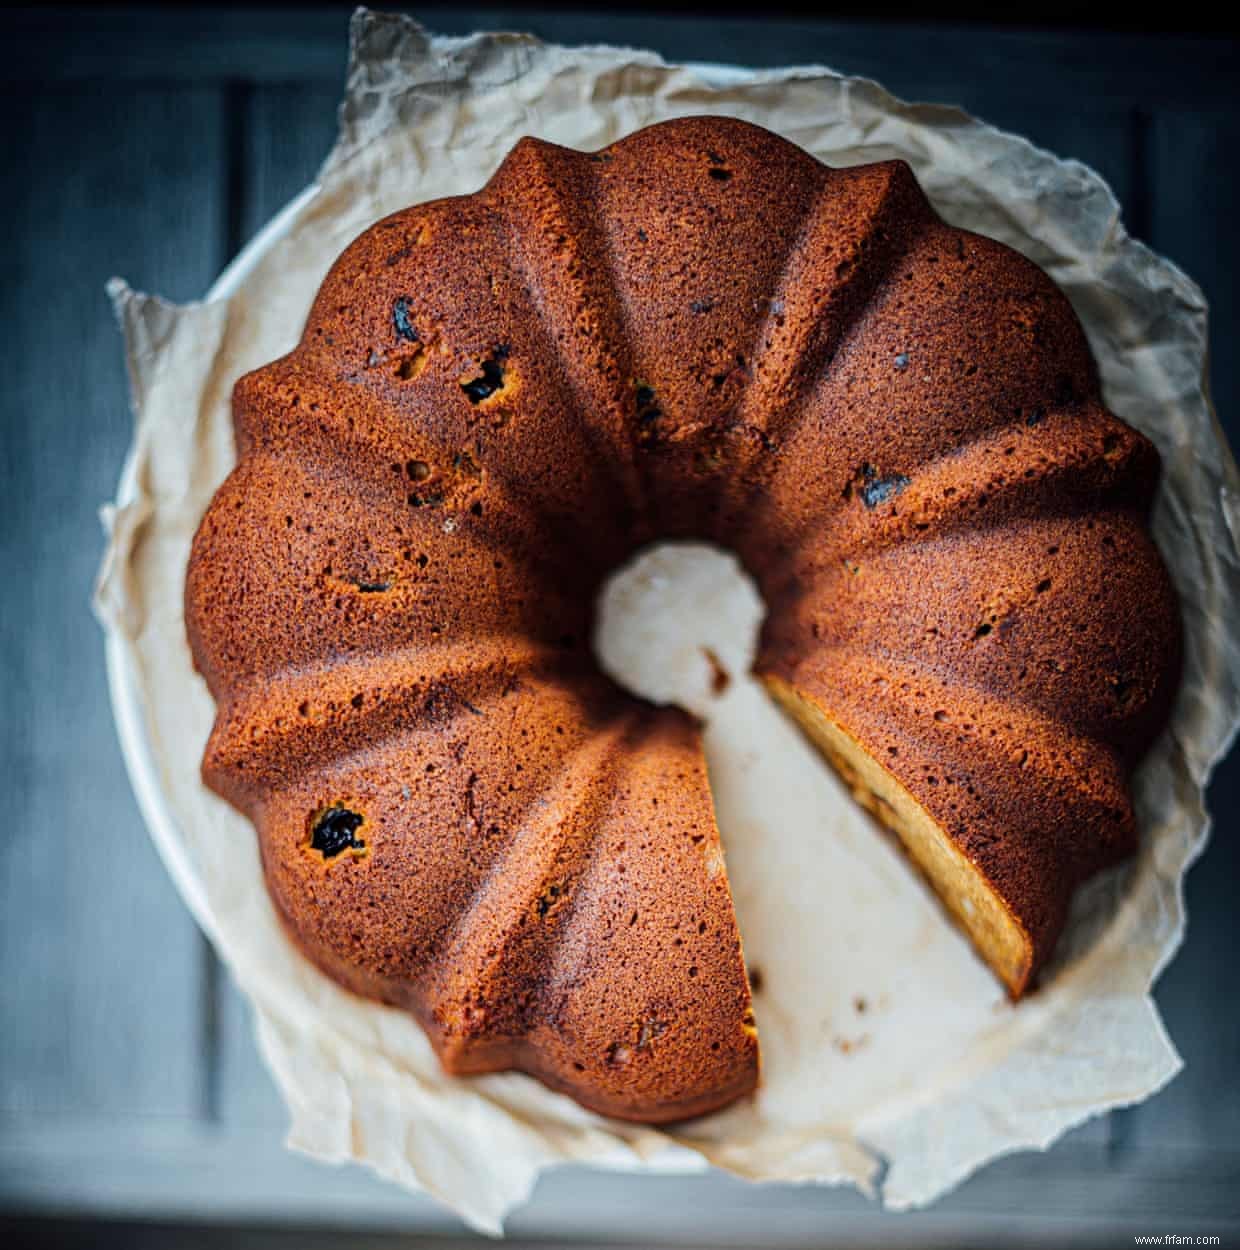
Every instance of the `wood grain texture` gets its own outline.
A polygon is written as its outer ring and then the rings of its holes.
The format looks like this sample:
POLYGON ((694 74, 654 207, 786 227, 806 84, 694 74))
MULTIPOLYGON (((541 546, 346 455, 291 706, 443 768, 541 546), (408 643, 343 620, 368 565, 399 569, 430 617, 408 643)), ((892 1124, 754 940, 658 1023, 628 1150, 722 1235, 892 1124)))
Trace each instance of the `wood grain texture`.
MULTIPOLYGON (((999 98, 1024 98, 1030 115, 1052 111, 1090 113, 1098 107, 1140 100, 1150 108, 1227 108, 1232 101, 1236 50, 1234 40, 1208 36, 1001 27, 930 21, 831 20, 757 12, 740 16, 713 13, 705 20, 682 7, 659 13, 534 4, 460 5, 442 0, 402 6, 431 29, 450 35, 481 29, 526 31, 568 44, 606 43, 653 48, 673 60, 723 61, 759 67, 813 63, 872 77, 905 98, 962 104, 983 114, 999 98)), ((337 7, 124 9, 76 15, 70 32, 55 7, 29 10, 12 22, 24 54, 7 68, 16 81, 94 77, 219 82, 222 78, 269 84, 318 80, 337 88, 342 82, 344 31, 352 4, 337 7)))
POLYGON ((102 543, 96 509, 113 492, 130 429, 121 343, 102 285, 113 271, 185 298, 199 292, 221 260, 219 208, 211 183, 221 154, 219 93, 213 89, 116 91, 85 85, 6 101, 7 153, 15 176, 6 180, 6 275, 0 286, 0 319, 7 337, 2 405, 4 507, 0 533, 10 597, 0 617, 0 664, 8 714, 0 719, 0 760, 21 817, 0 860, 0 945, 14 974, 0 980, 5 1062, 0 1068, 0 1107, 7 1111, 192 1115, 198 1111, 201 1075, 198 933, 145 835, 122 765, 107 699, 99 632, 88 606, 102 543), (158 127, 135 127, 142 116, 161 118, 158 127))
POLYGON ((244 181, 241 190, 239 217, 243 235, 247 240, 313 180, 335 142, 341 90, 337 85, 315 84, 303 85, 256 85, 246 96, 241 156, 244 181))
MULTIPOLYGON (((1240 1210, 1240 961, 1235 957, 1240 941, 1235 892, 1240 884, 1240 760, 1234 752, 1217 775, 1209 796, 1215 824, 1210 847, 1187 878, 1186 901, 1189 920, 1186 946, 1161 979, 1156 996, 1169 1031, 1187 1063, 1186 1072, 1159 1097, 1133 1111, 1139 1142, 1148 1150, 1209 1148, 1228 1152, 1236 1160, 1237 1206, 1240 1210)), ((1186 269, 1204 287, 1211 309, 1210 380, 1215 406, 1235 448, 1240 444, 1240 365, 1234 345, 1240 329, 1240 241, 1235 228, 1240 219, 1240 181, 1233 162, 1240 147, 1240 124, 1235 117, 1187 115, 1169 111, 1156 115, 1151 126, 1150 171, 1154 189, 1151 199, 1150 243, 1186 269)))
MULTIPOLYGON (((785 1185, 751 1185, 718 1172, 697 1176, 639 1178, 572 1167, 554 1170, 540 1181, 530 1205, 513 1215, 508 1232, 517 1239, 629 1239, 641 1245, 908 1247, 1010 1244, 1020 1234, 1043 1247, 1085 1235, 1093 1245, 1130 1243, 1132 1234, 1177 1229, 1189 1233, 1240 1234, 1234 1203, 1234 1171, 1224 1159, 1196 1160, 1175 1151, 1115 1168, 1095 1150, 1080 1151, 1070 1138, 1053 1152, 1007 1158, 986 1169, 930 1210, 908 1214, 883 1212, 854 1190, 785 1185), (1191 1194, 1185 1181, 1192 1167, 1191 1194)), ((255 1133, 250 1141, 191 1124, 148 1122, 82 1131, 48 1125, 29 1132, 21 1144, 0 1137, 0 1206, 25 1212, 94 1211, 115 1217, 140 1211, 146 1219, 274 1221, 441 1234, 462 1231, 457 1219, 426 1197, 403 1192, 353 1165, 331 1169, 286 1151, 269 1133, 255 1133), (187 1172, 198 1177, 198 1185, 186 1186, 187 1172)))

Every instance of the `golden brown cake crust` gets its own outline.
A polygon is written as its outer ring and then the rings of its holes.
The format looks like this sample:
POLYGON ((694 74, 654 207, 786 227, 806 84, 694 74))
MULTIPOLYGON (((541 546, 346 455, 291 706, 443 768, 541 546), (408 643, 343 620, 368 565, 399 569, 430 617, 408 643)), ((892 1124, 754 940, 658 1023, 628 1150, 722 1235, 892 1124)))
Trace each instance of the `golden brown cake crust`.
POLYGON ((294 940, 320 967, 354 990, 413 1011, 451 1072, 520 1068, 606 1114, 659 1122, 710 1111, 755 1087, 758 1056, 745 971, 696 727, 683 715, 629 698, 600 675, 588 650, 595 593, 608 573, 646 541, 695 535, 735 549, 758 582, 770 610, 756 669, 787 702, 824 721, 820 745, 847 775, 854 748, 882 767, 861 797, 893 785, 994 895, 1025 946, 1008 988, 1021 994, 1053 947, 1076 884, 1135 845, 1127 774, 1168 713, 1178 666, 1178 606, 1145 525, 1159 466, 1151 444, 1103 408, 1088 346, 1068 303, 1041 271, 1005 247, 940 223, 902 162, 831 171, 785 140, 738 120, 693 118, 655 126, 590 156, 524 139, 479 194, 413 207, 377 223, 346 250, 323 283, 297 350, 238 382, 233 401, 240 461, 205 515, 191 554, 185 609, 193 655, 219 705, 203 776, 257 825, 270 892, 294 940))

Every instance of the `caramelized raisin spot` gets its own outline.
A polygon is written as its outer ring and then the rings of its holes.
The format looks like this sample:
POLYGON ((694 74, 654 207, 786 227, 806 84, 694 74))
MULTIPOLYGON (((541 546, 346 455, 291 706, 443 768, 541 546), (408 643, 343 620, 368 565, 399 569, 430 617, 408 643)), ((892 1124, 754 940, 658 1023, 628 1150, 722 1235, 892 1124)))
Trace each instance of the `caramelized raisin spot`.
POLYGON ((364 849, 366 844, 354 836, 365 820, 360 814, 340 806, 333 806, 322 811, 313 823, 310 845, 312 849, 321 853, 325 859, 332 859, 348 849, 364 849))
POLYGON ((393 326, 397 337, 410 342, 420 342, 420 336, 413 323, 411 313, 412 301, 409 297, 401 296, 394 302, 392 316, 393 326))
POLYGON ((471 403, 476 405, 500 390, 504 384, 504 371, 501 363, 508 354, 508 348, 500 347, 492 355, 481 363, 479 375, 461 383, 461 388, 471 403))
POLYGON ((845 498, 851 498, 854 493, 858 495, 866 508, 871 510, 901 493, 910 483, 910 479, 905 475, 897 473, 881 476, 876 467, 865 462, 846 486, 844 492, 845 498))

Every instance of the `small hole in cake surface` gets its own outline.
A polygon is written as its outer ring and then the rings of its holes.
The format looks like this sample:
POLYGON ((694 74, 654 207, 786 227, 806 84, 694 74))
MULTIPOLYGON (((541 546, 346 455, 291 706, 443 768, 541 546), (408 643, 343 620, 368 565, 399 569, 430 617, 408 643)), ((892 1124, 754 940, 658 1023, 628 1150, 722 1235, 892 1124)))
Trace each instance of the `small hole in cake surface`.
POLYGON ((594 637, 595 651, 604 670, 627 690, 658 704, 675 704, 696 715, 705 717, 714 703, 727 695, 735 685, 731 678, 750 671, 764 606, 754 584, 732 554, 700 543, 667 543, 646 549, 610 577, 598 598, 594 637))
POLYGON ((396 367, 396 376, 403 381, 414 380, 421 375, 427 365, 427 357, 424 351, 418 350, 400 360, 396 367))

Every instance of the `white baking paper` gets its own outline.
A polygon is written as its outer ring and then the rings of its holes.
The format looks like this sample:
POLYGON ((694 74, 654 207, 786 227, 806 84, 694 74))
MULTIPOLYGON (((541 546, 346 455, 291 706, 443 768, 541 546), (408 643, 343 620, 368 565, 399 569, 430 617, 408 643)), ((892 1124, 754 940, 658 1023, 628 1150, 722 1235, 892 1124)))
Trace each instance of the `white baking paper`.
POLYGON ((478 1228, 496 1233, 545 1167, 565 1160, 628 1168, 725 1168, 749 1178, 854 1183, 896 1208, 928 1203, 996 1155, 1047 1144, 1091 1115, 1149 1097, 1180 1067, 1148 991, 1183 936, 1182 874, 1206 841, 1203 786, 1235 732, 1240 704, 1240 482, 1205 395, 1206 307, 1200 290, 1175 267, 1125 235, 1115 198, 1097 175, 951 109, 903 104, 875 85, 815 67, 748 74, 669 66, 652 54, 612 48, 566 49, 514 34, 433 39, 409 19, 357 13, 339 140, 315 185, 249 248, 208 301, 180 308, 112 283, 133 382, 135 436, 117 502, 104 511, 109 540, 97 591, 121 738, 151 830, 181 890, 255 1009, 261 1046, 291 1110, 290 1145, 326 1160, 358 1159, 398 1183, 433 1193, 478 1228), (1173 722, 1136 779, 1143 842, 1135 863, 1095 883, 1081 898, 1045 989, 1014 1009, 902 860, 746 676, 746 649, 761 607, 729 558, 706 549, 663 549, 623 576, 610 594, 598 644, 609 666, 704 715, 708 756, 748 960, 762 975, 756 1006, 764 1053, 764 1084, 755 1099, 672 1132, 604 1121, 518 1073, 463 1080, 443 1076, 423 1035, 406 1015, 350 996, 312 969, 288 943, 267 901, 251 826, 201 786, 197 767, 214 706, 192 669, 182 623, 182 584, 192 532, 234 457, 228 399, 235 378, 293 347, 317 285, 339 251, 375 219, 413 202, 476 190, 522 134, 593 149, 660 119, 723 112, 766 125, 836 166, 903 156, 946 219, 1009 242, 1046 268, 1070 296, 1090 333, 1110 406, 1157 442, 1166 466, 1154 526, 1184 602, 1188 666, 1173 722), (734 680, 716 697, 702 646, 709 646, 734 680))

